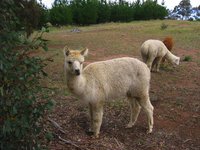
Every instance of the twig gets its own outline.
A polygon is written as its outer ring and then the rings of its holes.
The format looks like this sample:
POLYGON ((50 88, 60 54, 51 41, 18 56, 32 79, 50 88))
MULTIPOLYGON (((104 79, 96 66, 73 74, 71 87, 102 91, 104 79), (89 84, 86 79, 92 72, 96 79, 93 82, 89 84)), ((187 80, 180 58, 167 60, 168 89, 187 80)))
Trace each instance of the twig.
POLYGON ((121 150, 122 150, 121 145, 115 137, 114 139, 119 147, 120 149, 121 150))
MULTIPOLYGON (((58 136, 58 139, 66 144, 69 144, 77 148, 77 149, 84 150, 82 149, 86 150, 90 150, 86 148, 83 148, 73 143, 72 141, 64 139, 57 134, 55 133, 52 134, 55 135, 57 138, 58 136)), ((61 126, 56 122, 49 118, 48 117, 48 121, 52 123, 54 126, 55 127, 61 132, 65 134, 66 134, 65 130, 64 132, 61 126)))
POLYGON ((57 88, 46 87, 48 86, 42 86, 42 88, 51 90, 55 90, 57 88))
POLYGON ((192 140, 193 139, 188 139, 183 142, 184 143, 185 143, 192 140))
POLYGON ((82 150, 82 148, 72 142, 72 141, 64 139, 58 135, 54 133, 55 136, 59 138, 58 139, 66 144, 68 144, 73 146, 77 148, 78 149, 82 150))
POLYGON ((49 118, 48 117, 48 121, 50 121, 54 126, 55 127, 61 132, 64 134, 66 134, 66 133, 58 123, 49 118))

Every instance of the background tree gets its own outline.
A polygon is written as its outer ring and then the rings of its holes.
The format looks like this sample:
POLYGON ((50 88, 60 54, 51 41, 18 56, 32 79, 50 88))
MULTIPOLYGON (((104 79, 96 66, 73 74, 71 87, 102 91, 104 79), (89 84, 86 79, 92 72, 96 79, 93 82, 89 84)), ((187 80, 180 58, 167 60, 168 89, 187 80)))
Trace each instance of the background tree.
POLYGON ((40 14, 39 22, 38 27, 39 28, 46 26, 44 27, 46 27, 48 22, 50 22, 50 14, 48 13, 50 13, 49 9, 45 8, 47 7, 42 3, 42 0, 39 0, 40 14))
POLYGON ((86 25, 93 24, 97 23, 98 15, 98 0, 74 0, 73 2, 72 0, 71 6, 73 14, 73 19, 74 23, 81 25, 86 25))
POLYGON ((18 28, 21 28, 22 25, 24 27, 27 34, 28 37, 31 33, 32 33, 34 29, 38 29, 45 25, 46 21, 47 21, 46 18, 44 20, 45 12, 45 8, 38 3, 37 2, 36 0, 13 0, 13 2, 15 5, 15 9, 13 10, 20 23, 20 27, 19 25, 18 28))
POLYGON ((98 7, 98 16, 97 23, 103 23, 111 21, 110 20, 111 10, 109 5, 106 0, 101 0, 100 2, 99 0, 98 7))
POLYGON ((53 5, 51 10, 50 11, 50 22, 54 25, 63 25, 72 24, 72 12, 70 6, 69 6, 67 1, 56 0, 53 5))
POLYGON ((164 6, 165 5, 165 1, 163 0, 162 0, 161 5, 164 6))
POLYGON ((158 2, 153 0, 148 0, 142 3, 141 4, 140 0, 137 0, 135 4, 133 4, 134 12, 134 19, 138 20, 142 20, 157 19, 164 19, 164 17, 168 15, 167 9, 164 7, 156 3, 158 2))
POLYGON ((173 12, 178 12, 178 14, 180 14, 184 17, 185 16, 189 16, 190 14, 190 10, 192 7, 190 3, 190 0, 182 0, 179 4, 179 5, 174 8, 173 12))
MULTIPOLYGON (((71 18, 70 15, 66 15, 71 13, 67 12, 69 13, 65 12, 65 7, 61 7, 60 5, 64 6, 63 5, 71 8, 72 16, 72 24, 82 25, 86 25, 112 21, 115 22, 128 22, 134 20, 138 20, 159 19, 163 19, 168 13, 165 7, 162 6, 158 4, 156 0, 152 0, 142 1, 138 0, 134 3, 131 4, 124 0, 116 1, 115 2, 109 1, 109 3, 108 4, 106 0, 75 0, 71 1, 63 0, 55 0, 53 7, 50 11, 50 15, 51 21, 54 25, 56 21, 58 25, 59 24, 64 24, 59 20, 66 20, 61 18, 71 18)), ((70 23, 70 21, 67 22, 70 23)))
POLYGON ((130 7, 129 3, 126 2, 122 0, 120 1, 118 2, 120 3, 115 3, 111 4, 111 15, 110 20, 116 22, 120 21, 123 22, 128 22, 132 20, 133 20, 133 11, 132 7, 130 7))
POLYGON ((136 20, 141 20, 142 16, 141 9, 142 4, 140 0, 137 0, 136 2, 132 4, 133 12, 133 19, 136 20))

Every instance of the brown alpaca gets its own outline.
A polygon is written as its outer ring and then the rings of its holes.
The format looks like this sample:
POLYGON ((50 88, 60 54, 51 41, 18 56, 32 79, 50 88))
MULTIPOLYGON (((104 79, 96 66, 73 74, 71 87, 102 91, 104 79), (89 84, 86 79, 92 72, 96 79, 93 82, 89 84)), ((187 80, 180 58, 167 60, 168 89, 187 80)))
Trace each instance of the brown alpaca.
MULTIPOLYGON (((173 38, 171 37, 166 37, 163 41, 163 42, 169 51, 172 51, 173 45, 174 45, 173 38)), ((163 58, 162 61, 163 64, 165 62, 165 58, 163 58)))

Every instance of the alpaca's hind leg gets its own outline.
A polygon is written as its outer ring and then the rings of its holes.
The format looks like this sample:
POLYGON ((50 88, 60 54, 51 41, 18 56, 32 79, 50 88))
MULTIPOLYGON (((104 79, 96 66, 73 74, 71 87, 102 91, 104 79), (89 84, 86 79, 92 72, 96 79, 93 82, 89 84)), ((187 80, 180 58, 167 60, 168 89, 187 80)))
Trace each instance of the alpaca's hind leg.
POLYGON ((145 64, 147 61, 147 56, 143 54, 142 55, 142 59, 145 64))
POLYGON ((92 114, 93 112, 92 116, 93 114, 92 125, 94 127, 92 127, 94 134, 94 135, 97 139, 99 137, 100 129, 102 123, 103 113, 103 105, 102 103, 98 103, 96 104, 92 104, 92 114))
POLYGON ((152 69, 152 65, 155 58, 156 57, 149 57, 146 62, 147 65, 150 70, 152 69))
POLYGON ((125 127, 127 128, 131 128, 135 123, 136 122, 141 109, 141 108, 137 100, 133 98, 129 98, 130 108, 130 114, 131 112, 130 116, 130 120, 127 126, 125 127))
POLYGON ((152 71, 156 71, 156 67, 158 62, 158 58, 155 58, 152 64, 152 68, 151 69, 152 71))
POLYGON ((157 59, 156 68, 156 72, 159 72, 160 65, 162 60, 162 57, 158 57, 157 59))
POLYGON ((145 96, 141 97, 139 101, 138 101, 141 106, 144 110, 147 115, 148 121, 148 133, 151 133, 153 128, 153 112, 154 108, 151 103, 149 97, 150 96, 145 96))

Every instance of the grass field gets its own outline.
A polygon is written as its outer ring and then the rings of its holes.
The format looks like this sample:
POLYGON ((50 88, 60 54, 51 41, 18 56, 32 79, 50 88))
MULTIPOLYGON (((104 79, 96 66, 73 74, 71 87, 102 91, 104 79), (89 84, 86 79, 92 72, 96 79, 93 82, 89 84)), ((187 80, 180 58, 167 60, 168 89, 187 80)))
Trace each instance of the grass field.
MULTIPOLYGON (((109 150, 156 149, 200 149, 200 66, 200 22, 179 21, 165 20, 154 20, 150 21, 139 21, 127 23, 111 23, 87 26, 88 27, 80 27, 70 26, 58 28, 51 27, 49 33, 44 36, 49 40, 49 52, 38 52, 43 57, 48 57, 54 55, 54 61, 49 63, 46 69, 49 75, 48 79, 41 83, 48 87, 54 89, 52 96, 56 103, 54 110, 49 117, 54 120, 62 127, 66 134, 62 134, 56 129, 52 127, 51 131, 58 134, 65 139, 71 140, 82 149, 103 150, 109 150), (152 135, 145 135, 146 119, 144 112, 140 114, 138 121, 133 129, 124 129, 125 125, 128 123, 129 115, 129 107, 127 102, 123 100, 116 102, 110 102, 106 105, 100 137, 99 139, 93 139, 85 132, 89 126, 89 120, 86 107, 80 101, 75 98, 67 91, 64 83, 63 70, 63 52, 62 50, 65 45, 73 49, 80 49, 86 47, 89 49, 89 55, 86 59, 85 65, 91 62, 125 56, 135 57, 141 59, 139 50, 142 43, 148 39, 157 39, 162 40, 167 36, 173 37, 175 45, 172 52, 181 58, 180 66, 174 68, 167 63, 163 66, 160 73, 152 73, 150 96, 155 109, 154 113, 155 125, 152 135), (71 32, 73 28, 78 28, 80 32, 71 32), (164 30, 160 27, 163 25, 168 26, 164 30)), ((76 149, 72 144, 65 144, 55 137, 49 144, 49 149, 76 149)))

